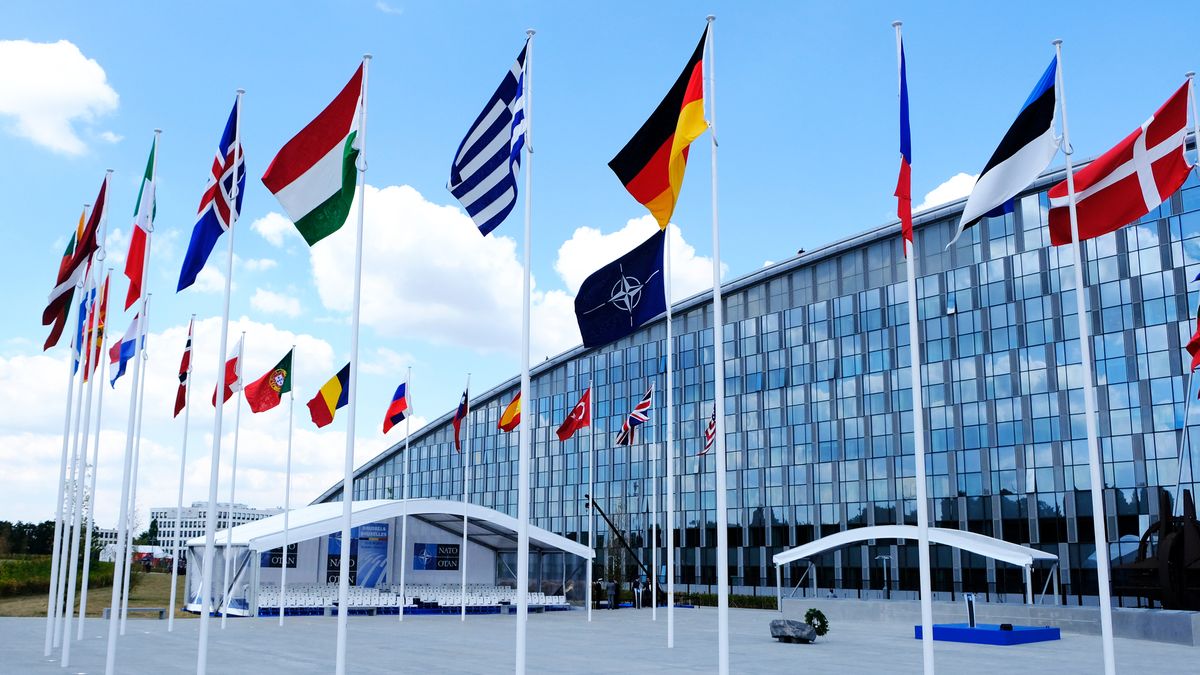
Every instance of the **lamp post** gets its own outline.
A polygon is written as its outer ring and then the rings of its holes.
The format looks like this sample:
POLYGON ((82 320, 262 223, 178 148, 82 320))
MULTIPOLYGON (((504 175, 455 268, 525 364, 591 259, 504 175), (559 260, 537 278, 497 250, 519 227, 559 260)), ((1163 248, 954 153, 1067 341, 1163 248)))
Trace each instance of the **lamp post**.
POLYGON ((890 600, 890 565, 891 555, 877 555, 874 560, 883 560, 883 574, 885 593, 885 599, 890 600))

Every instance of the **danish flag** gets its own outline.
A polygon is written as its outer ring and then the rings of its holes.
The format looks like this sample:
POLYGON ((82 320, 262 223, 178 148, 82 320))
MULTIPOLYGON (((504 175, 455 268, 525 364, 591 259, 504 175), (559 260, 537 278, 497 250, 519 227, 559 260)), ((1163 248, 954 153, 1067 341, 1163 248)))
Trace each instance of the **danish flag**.
POLYGON ((653 381, 646 393, 626 419, 616 441, 616 445, 620 446, 625 445, 632 446, 635 441, 635 429, 648 420, 654 392, 654 386, 653 381))
MULTIPOLYGON (((1181 187, 1192 168, 1186 161, 1184 147, 1190 80, 1174 93, 1149 119, 1117 145, 1074 175, 1079 236, 1081 241, 1112 232, 1143 217, 1181 187)), ((1063 181, 1050 189, 1049 225, 1052 245, 1071 243, 1067 182, 1063 181)))

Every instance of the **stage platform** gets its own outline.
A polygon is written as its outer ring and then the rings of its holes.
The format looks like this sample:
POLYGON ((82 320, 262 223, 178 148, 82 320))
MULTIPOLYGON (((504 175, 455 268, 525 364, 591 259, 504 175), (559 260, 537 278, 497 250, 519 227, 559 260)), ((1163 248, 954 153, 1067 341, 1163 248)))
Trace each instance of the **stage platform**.
MULTIPOLYGON (((1048 626, 1025 626, 1013 625, 1010 630, 1002 630, 1000 624, 978 624, 973 628, 966 623, 956 623, 952 624, 933 624, 933 638, 937 641, 955 642, 1006 646, 1060 640, 1061 636, 1059 628, 1048 626)), ((914 625, 914 639, 922 639, 923 633, 921 625, 914 625)))

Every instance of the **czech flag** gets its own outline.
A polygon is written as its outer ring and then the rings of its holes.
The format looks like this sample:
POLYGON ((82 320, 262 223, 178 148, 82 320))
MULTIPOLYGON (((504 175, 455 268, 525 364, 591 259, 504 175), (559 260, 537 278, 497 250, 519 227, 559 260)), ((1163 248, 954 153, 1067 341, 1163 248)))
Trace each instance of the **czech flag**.
POLYGON ((315 396, 307 403, 313 423, 319 428, 326 426, 333 421, 336 411, 348 404, 349 374, 350 366, 349 361, 337 374, 323 385, 315 396))
POLYGON ((409 409, 409 401, 407 395, 407 381, 399 385, 387 410, 383 424, 383 433, 385 434, 398 423, 404 420, 409 409))

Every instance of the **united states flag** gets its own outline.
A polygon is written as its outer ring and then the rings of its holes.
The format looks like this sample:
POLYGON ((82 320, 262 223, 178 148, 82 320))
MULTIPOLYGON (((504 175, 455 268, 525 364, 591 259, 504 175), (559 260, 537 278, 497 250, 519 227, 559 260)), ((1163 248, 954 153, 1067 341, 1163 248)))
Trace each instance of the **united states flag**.
POLYGON ((655 384, 651 383, 650 387, 626 419, 616 441, 617 446, 632 446, 635 441, 635 432, 636 428, 647 421, 652 403, 655 384))
POLYGON ((712 414, 708 422, 704 435, 704 445, 703 450, 698 454, 703 455, 707 454, 715 443, 716 435, 716 405, 714 404, 712 414))
POLYGON ((462 141, 452 164, 448 189, 459 200, 481 232, 485 236, 502 223, 515 205, 517 194, 516 175, 520 165, 520 155, 527 131, 524 93, 527 44, 462 141))

